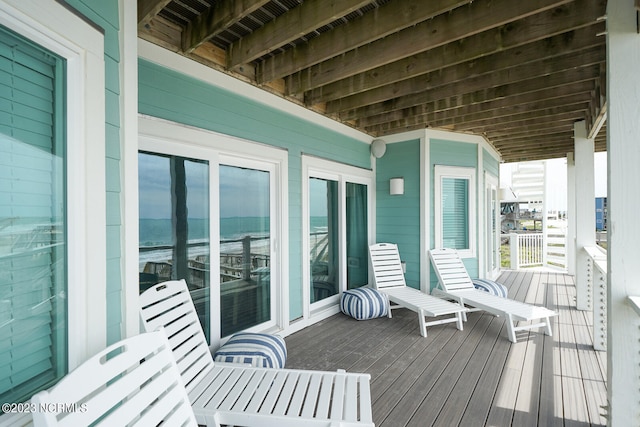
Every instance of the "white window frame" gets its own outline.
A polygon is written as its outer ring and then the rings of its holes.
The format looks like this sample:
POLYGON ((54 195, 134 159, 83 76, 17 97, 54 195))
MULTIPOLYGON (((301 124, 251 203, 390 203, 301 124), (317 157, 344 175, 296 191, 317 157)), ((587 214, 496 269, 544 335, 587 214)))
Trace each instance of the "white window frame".
POLYGON ((373 233, 373 206, 374 176, 371 170, 356 167, 308 155, 302 155, 302 230, 303 264, 302 268, 303 298, 303 318, 323 318, 339 310, 338 304, 341 293, 346 289, 347 275, 346 242, 346 208, 345 203, 346 186, 347 182, 368 186, 367 201, 368 243, 372 242, 374 238, 373 233), (338 249, 340 254, 339 279, 339 293, 312 304, 310 302, 310 243, 309 234, 310 230, 309 217, 309 182, 310 178, 315 178, 338 181, 338 208, 340 217, 339 224, 339 240, 338 249))
MULTIPOLYGON (((218 168, 220 164, 235 166, 249 167, 270 172, 271 185, 274 190, 271 207, 272 222, 277 230, 271 236, 271 255, 280 262, 272 266, 271 275, 271 289, 272 319, 268 322, 247 330, 260 332, 282 330, 288 328, 289 288, 288 273, 289 269, 288 206, 288 151, 207 130, 192 127, 161 119, 141 115, 138 122, 139 134, 139 150, 155 153, 174 155, 209 161, 210 184, 210 233, 211 251, 210 268, 212 272, 219 271, 220 250, 218 243, 220 239, 219 216, 219 193, 215 189, 219 188, 219 179, 218 168)), ((212 317, 219 315, 221 310, 219 297, 220 291, 219 275, 211 273, 210 324, 210 340, 213 347, 221 344, 219 319, 212 317)), ((138 235, 129 237, 135 239, 138 246, 138 235)))
POLYGON ((74 224, 67 229, 67 247, 68 355, 68 369, 72 370, 93 354, 106 347, 107 312, 106 306, 106 219, 105 168, 105 90, 104 35, 58 2, 51 0, 38 1, 37 5, 23 0, 4 0, 0 5, 0 24, 41 46, 55 53, 66 60, 66 103, 67 203, 66 208, 67 224, 74 224))
POLYGON ((469 219, 469 248, 463 249, 456 249, 461 258, 476 258, 476 250, 477 216, 476 201, 477 197, 476 172, 476 168, 439 165, 434 166, 434 191, 435 247, 439 248, 443 247, 443 234, 442 229, 443 225, 442 182, 443 178, 462 179, 466 179, 469 183, 469 194, 467 218, 469 219))

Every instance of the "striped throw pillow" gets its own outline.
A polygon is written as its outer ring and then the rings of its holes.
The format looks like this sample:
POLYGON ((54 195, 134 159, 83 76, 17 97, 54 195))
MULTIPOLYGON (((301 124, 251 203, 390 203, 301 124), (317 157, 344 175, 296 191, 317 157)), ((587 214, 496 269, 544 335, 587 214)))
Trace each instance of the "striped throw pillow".
POLYGON ((506 298, 508 294, 507 288, 503 285, 499 283, 490 280, 482 279, 473 279, 472 281, 476 289, 490 293, 490 294, 506 298))
POLYGON ((249 364, 255 367, 280 368, 284 368, 286 361, 287 353, 285 341, 282 337, 276 335, 255 333, 237 333, 230 338, 214 355, 214 360, 218 362, 237 363, 249 364))
POLYGON ((358 320, 365 320, 380 317, 387 316, 389 312, 389 304, 388 297, 374 288, 361 288, 344 291, 341 298, 340 307, 343 313, 358 320))

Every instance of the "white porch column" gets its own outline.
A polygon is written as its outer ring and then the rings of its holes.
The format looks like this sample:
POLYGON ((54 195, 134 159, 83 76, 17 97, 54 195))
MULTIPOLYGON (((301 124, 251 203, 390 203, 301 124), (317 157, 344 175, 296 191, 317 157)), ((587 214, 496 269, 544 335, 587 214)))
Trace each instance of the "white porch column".
POLYGON ((609 426, 640 425, 640 318, 629 306, 627 297, 640 295, 640 228, 637 223, 640 210, 640 39, 636 25, 637 11, 632 0, 610 0, 607 5, 607 89, 608 107, 607 140, 608 162, 608 215, 608 344, 607 363, 609 411, 609 426))
POLYGON ((567 252, 566 257, 568 274, 576 276, 576 257, 575 253, 576 237, 576 192, 577 194, 575 175, 575 157, 573 152, 567 154, 567 225, 566 248, 567 252))
POLYGON ((575 272, 577 299, 577 308, 583 310, 592 310, 592 301, 593 295, 588 274, 588 254, 582 249, 586 246, 594 246, 596 241, 595 222, 594 155, 595 151, 594 140, 587 137, 586 121, 581 121, 574 124, 575 164, 575 185, 580 188, 575 188, 575 204, 576 214, 575 218, 576 234, 574 253, 576 258, 575 272))

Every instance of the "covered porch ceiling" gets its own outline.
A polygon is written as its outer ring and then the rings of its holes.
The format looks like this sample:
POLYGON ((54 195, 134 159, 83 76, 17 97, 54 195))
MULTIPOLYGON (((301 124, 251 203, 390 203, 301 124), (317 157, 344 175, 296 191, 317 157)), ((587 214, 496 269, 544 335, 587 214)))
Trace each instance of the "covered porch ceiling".
POLYGON ((501 154, 505 162, 511 162, 562 157, 573 150, 573 122, 585 120, 598 152, 606 150, 606 43, 605 0, 331 0, 138 0, 138 34, 144 39, 267 90, 362 131, 376 138, 411 130, 432 128, 483 135, 501 154))

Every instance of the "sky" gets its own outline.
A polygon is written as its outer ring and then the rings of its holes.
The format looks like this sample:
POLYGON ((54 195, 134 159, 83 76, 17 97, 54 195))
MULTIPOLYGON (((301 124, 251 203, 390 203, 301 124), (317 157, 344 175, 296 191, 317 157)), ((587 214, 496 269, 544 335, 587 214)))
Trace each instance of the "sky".
MULTIPOLYGON (((546 169, 547 177, 547 187, 546 189, 548 210, 567 211, 567 179, 566 158, 556 159, 548 160, 546 169)), ((607 152, 595 153, 594 160, 594 170, 595 174, 594 185, 595 197, 606 197, 607 193, 607 152)), ((511 168, 510 164, 502 164, 501 169, 500 187, 510 186, 511 181, 511 168)))
MULTIPOLYGON (((224 218, 241 216, 252 217, 263 217, 269 215, 269 172, 222 165, 219 168, 219 178, 220 216, 224 218)), ((171 218, 171 179, 169 158, 161 155, 139 153, 139 212, 140 218, 149 219, 166 219, 171 218)), ((190 218, 205 218, 209 216, 209 166, 207 162, 199 162, 188 160, 185 165, 187 186, 187 206, 190 218)))

